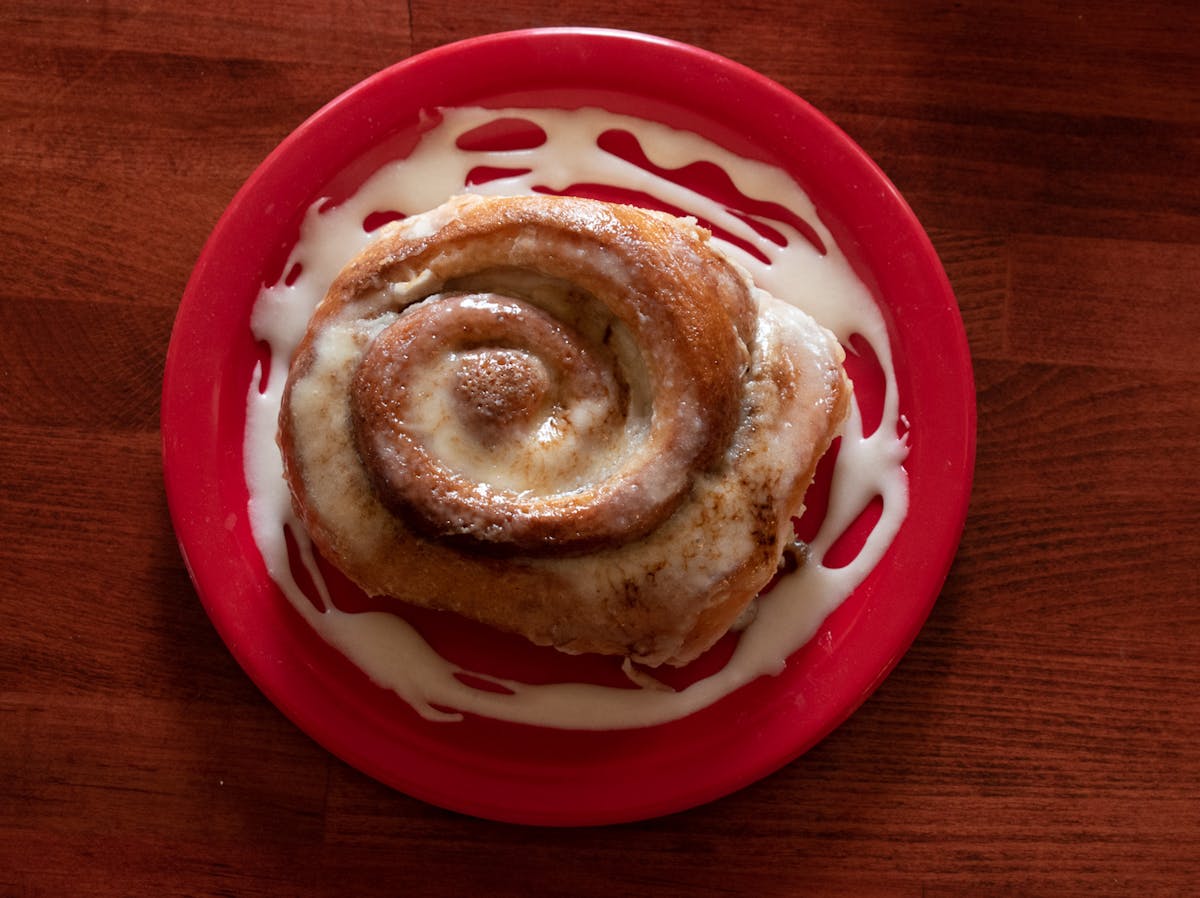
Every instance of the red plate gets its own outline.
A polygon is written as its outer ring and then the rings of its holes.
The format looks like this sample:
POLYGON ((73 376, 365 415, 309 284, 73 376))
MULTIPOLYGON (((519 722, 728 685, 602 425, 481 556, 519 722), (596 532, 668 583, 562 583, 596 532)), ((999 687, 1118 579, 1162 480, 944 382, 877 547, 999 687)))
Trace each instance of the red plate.
MULTIPOLYGON (((630 821, 684 809, 732 792, 796 758, 844 720, 886 676, 919 631, 945 579, 965 520, 974 456, 975 413, 972 368, 956 302, 931 244, 906 203, 871 160, 831 122, 781 86, 735 63, 687 45, 625 32, 549 28, 487 36, 436 49, 393 66, 356 86, 307 120, 270 155, 234 198, 200 256, 178 312, 165 371, 162 416, 165 480, 176 533, 200 598, 229 649, 267 696, 308 734, 361 771, 418 798, 465 813, 514 822, 566 825, 630 821), (881 305, 892 342, 902 412, 910 425, 910 510, 883 561, 778 676, 761 678, 708 709, 674 723, 631 731, 594 733, 551 730, 473 718, 457 723, 428 723, 392 694, 377 688, 310 630, 268 577, 248 527, 242 451, 248 385, 260 351, 249 329, 249 312, 262 286, 277 279, 307 207, 335 185, 353 181, 415 135, 421 110, 459 106, 573 107, 599 106, 697 132, 734 152, 783 167, 805 188, 838 243, 881 305)), ((504 640, 504 651, 525 651, 504 640)))

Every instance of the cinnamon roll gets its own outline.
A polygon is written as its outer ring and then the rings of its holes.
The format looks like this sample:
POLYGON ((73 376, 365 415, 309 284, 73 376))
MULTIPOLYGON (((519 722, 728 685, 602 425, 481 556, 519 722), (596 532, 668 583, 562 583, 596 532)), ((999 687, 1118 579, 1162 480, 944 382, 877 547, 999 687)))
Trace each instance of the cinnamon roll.
POLYGON ((430 212, 393 223, 342 271, 315 312, 291 365, 281 407, 279 441, 296 512, 321 553, 368 593, 451 611, 565 651, 619 654, 648 665, 688 663, 724 634, 776 571, 818 460, 839 430, 851 395, 837 340, 805 314, 757 289, 743 270, 710 245, 708 232, 688 221, 637 208, 566 197, 471 198, 457 198, 430 212))

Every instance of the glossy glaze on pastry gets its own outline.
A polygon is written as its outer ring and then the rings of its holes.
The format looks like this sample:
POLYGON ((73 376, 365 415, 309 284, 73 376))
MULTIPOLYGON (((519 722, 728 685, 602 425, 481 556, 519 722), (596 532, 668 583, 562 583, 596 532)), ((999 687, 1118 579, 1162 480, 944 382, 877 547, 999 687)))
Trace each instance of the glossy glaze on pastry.
POLYGON ((467 196, 393 225, 338 276, 314 315, 291 368, 280 419, 285 468, 300 518, 322 553, 368 593, 452 611, 566 651, 617 654, 648 665, 688 663, 714 643, 774 575, 817 462, 843 423, 850 393, 837 340, 809 317, 755 288, 745 273, 710 246, 708 233, 689 222, 641 209, 577 198, 540 196, 489 198, 467 196))

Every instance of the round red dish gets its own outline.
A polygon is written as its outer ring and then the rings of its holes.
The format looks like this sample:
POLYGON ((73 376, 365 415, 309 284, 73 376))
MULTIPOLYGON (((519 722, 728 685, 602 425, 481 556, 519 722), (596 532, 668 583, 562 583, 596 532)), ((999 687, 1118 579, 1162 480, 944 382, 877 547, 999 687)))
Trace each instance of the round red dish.
POLYGON ((879 684, 910 644, 933 606, 955 552, 966 513, 974 457, 975 405, 971 364, 956 302, 932 246, 908 206, 871 160, 840 130, 794 94, 736 63, 686 45, 626 32, 548 28, 480 37, 415 56, 357 85, 306 121, 273 152, 236 195, 201 254, 178 312, 165 369, 162 421, 166 487, 178 540, 201 600, 229 649, 264 693, 308 734, 354 767, 404 792, 448 809, 513 822, 570 825, 629 821, 684 809, 729 793, 795 759, 845 719, 879 684), (378 689, 307 627, 268 577, 248 526, 242 452, 248 384, 261 354, 249 329, 250 310, 262 286, 276 280, 309 205, 414 134, 422 110, 468 105, 572 108, 591 104, 697 132, 732 151, 782 167, 797 180, 880 305, 889 328, 903 414, 910 426, 910 509, 885 558, 778 676, 760 679, 706 710, 674 723, 639 730, 597 733, 550 730, 472 718, 451 724, 425 722, 393 694, 378 689))

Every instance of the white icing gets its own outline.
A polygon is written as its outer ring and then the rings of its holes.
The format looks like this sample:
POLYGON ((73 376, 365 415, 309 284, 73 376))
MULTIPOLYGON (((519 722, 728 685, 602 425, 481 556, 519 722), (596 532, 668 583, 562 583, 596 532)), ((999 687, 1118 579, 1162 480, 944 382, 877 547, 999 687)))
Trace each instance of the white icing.
MULTIPOLYGON (((806 195, 783 170, 734 155, 694 134, 599 110, 484 109, 444 109, 442 122, 424 135, 410 158, 384 166, 341 205, 320 212, 321 200, 310 206, 284 271, 303 266, 291 285, 281 282, 262 291, 251 315, 252 331, 270 346, 269 372, 256 367, 248 393, 245 464, 252 532, 271 576, 308 624, 377 683, 395 692, 429 720, 452 720, 470 712, 508 721, 563 728, 612 729, 648 726, 677 719, 716 702, 752 679, 781 672, 788 657, 813 637, 822 622, 873 569, 897 532, 907 510, 906 437, 897 437, 899 400, 885 325, 865 286, 857 279, 806 195), (410 215, 433 208, 463 191, 468 172, 477 166, 529 169, 529 173, 465 189, 481 194, 509 195, 533 192, 535 185, 557 191, 583 181, 646 192, 753 245, 769 259, 767 265, 731 243, 721 245, 728 255, 747 269, 762 288, 811 314, 846 344, 855 332, 870 342, 884 373, 886 387, 881 424, 867 437, 856 405, 852 408, 836 463, 827 514, 809 549, 809 561, 759 600, 754 618, 742 631, 732 657, 719 671, 679 691, 668 690, 645 673, 630 677, 638 688, 615 688, 581 683, 523 684, 463 670, 438 655, 401 615, 381 612, 347 613, 335 607, 313 559, 312 549, 294 515, 275 438, 280 401, 290 359, 314 309, 341 268, 372 239, 362 224, 372 212, 394 210, 410 215), (652 174, 599 149, 596 138, 613 127, 633 133, 655 165, 672 170, 703 159, 718 164, 745 195, 783 205, 804 220, 827 247, 823 255, 789 225, 771 218, 770 226, 786 237, 786 247, 767 240, 721 204, 652 174), (462 151, 454 143, 461 134, 499 118, 521 118, 541 126, 548 139, 535 149, 499 152, 462 151), (883 511, 859 553, 846 565, 831 569, 820 562, 843 531, 876 496, 882 499, 883 511), (288 559, 285 530, 293 532, 302 563, 318 592, 310 599, 298 585, 288 559), (478 689, 457 678, 460 673, 504 687, 502 692, 478 689)), ((737 546, 697 547, 696 574, 702 578, 712 561, 737 546)), ((787 310, 774 303, 765 327, 786 327, 787 310)), ((436 228, 435 221, 389 227, 436 228)), ((420 277, 409 288, 420 292, 420 277)))

